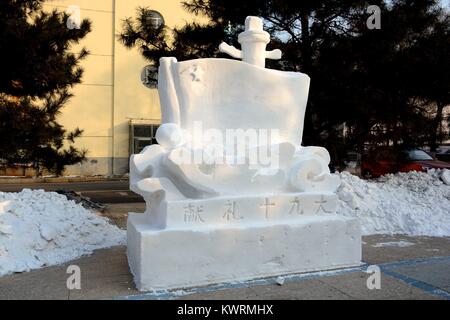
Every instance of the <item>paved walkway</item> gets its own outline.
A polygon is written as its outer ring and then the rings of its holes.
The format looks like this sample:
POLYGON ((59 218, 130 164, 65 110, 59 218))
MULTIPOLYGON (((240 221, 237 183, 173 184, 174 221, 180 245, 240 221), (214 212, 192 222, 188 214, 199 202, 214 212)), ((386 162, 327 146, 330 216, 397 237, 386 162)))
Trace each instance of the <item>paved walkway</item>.
MULTIPOLYGON (((272 278, 245 282, 236 284, 228 284, 167 292, 140 292, 136 290, 127 263, 125 247, 117 247, 95 251, 93 255, 81 258, 63 265, 49 267, 25 273, 8 275, 0 278, 0 299, 450 299, 450 238, 392 236, 378 235, 363 237, 363 259, 364 265, 360 267, 334 271, 294 275, 285 278, 285 283, 281 286, 276 284, 276 279, 272 278), (365 271, 368 265, 378 265, 381 270, 381 290, 368 290, 366 283, 369 276, 365 271), (78 265, 81 270, 81 290, 67 290, 66 283, 69 276, 66 272, 68 265, 78 265)), ((145 204, 141 202, 134 203, 110 203, 105 215, 121 228, 126 228, 127 212, 144 212, 145 204)), ((83 185, 82 193, 92 191, 83 185)), ((105 186, 107 192, 112 186, 105 186)), ((118 192, 122 190, 109 191, 118 192)))
POLYGON ((59 266, 55 266, 20 274, 10 275, 0 278, 0 299, 212 299, 450 299, 450 238, 391 236, 370 236, 363 238, 363 259, 366 264, 360 268, 354 268, 335 271, 294 275, 285 278, 285 283, 281 286, 276 284, 275 279, 268 279, 192 289, 184 291, 142 293, 135 289, 128 267, 124 247, 117 247, 95 251, 93 255, 59 266), (365 272, 367 265, 377 264, 381 269, 381 289, 368 290, 366 283, 368 276, 365 272), (67 267, 74 264, 81 268, 81 290, 68 290, 66 286, 67 274, 67 267), (407 245, 399 248, 398 245, 407 245))

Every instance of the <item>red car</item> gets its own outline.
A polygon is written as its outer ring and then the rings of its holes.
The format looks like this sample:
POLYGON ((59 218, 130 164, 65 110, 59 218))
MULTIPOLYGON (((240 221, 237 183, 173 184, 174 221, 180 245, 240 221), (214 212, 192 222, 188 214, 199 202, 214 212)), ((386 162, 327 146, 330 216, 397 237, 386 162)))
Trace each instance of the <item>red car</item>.
POLYGON ((372 150, 362 157, 361 172, 364 177, 378 177, 390 173, 416 171, 426 171, 430 169, 440 169, 445 168, 450 169, 450 164, 436 159, 426 152, 420 149, 415 149, 399 150, 387 147, 385 148, 377 148, 372 150))

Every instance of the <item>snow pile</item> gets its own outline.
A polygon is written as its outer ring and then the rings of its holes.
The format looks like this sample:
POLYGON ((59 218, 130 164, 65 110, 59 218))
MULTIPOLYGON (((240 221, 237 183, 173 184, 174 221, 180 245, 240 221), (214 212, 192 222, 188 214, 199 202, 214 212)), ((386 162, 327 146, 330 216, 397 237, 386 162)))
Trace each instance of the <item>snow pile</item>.
POLYGON ((389 234, 423 235, 430 236, 450 236, 450 170, 443 170, 431 170, 427 173, 417 172, 390 174, 371 181, 362 180, 358 177, 346 172, 340 172, 342 183, 338 191, 339 203, 338 214, 349 216, 358 217, 361 223, 363 235, 384 233, 389 234))
POLYGON ((13 272, 21 272, 50 265, 60 264, 87 254, 91 254, 93 250, 125 243, 125 232, 110 224, 106 218, 101 217, 59 194, 52 192, 46 192, 39 190, 32 191, 25 188, 21 193, 6 193, 0 192, 0 276, 13 272))
POLYGON ((406 247, 413 246, 416 244, 408 241, 401 240, 399 241, 387 242, 377 243, 371 246, 376 248, 391 247, 397 247, 401 248, 406 247))

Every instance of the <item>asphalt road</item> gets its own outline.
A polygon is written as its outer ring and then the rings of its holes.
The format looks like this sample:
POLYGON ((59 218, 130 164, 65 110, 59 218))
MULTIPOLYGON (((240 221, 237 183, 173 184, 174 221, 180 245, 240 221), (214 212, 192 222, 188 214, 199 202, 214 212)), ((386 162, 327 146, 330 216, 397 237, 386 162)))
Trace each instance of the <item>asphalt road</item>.
POLYGON ((102 203, 130 203, 143 202, 142 197, 129 190, 129 185, 128 181, 102 181, 100 182, 90 182, 68 183, 42 183, 20 184, 0 184, 0 191, 5 192, 20 192, 23 188, 36 189, 43 189, 47 191, 54 191, 58 190, 73 191, 91 199, 91 200, 102 203))

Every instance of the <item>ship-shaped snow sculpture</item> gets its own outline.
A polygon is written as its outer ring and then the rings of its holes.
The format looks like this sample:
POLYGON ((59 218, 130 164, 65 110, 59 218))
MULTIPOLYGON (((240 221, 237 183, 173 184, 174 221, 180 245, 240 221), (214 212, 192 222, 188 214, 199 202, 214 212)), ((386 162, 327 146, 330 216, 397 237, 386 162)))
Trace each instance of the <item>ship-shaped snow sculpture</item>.
POLYGON ((227 59, 198 59, 180 62, 173 58, 161 58, 158 82, 162 116, 162 123, 156 134, 158 144, 150 146, 130 158, 130 188, 144 197, 147 207, 145 214, 131 214, 128 223, 128 254, 130 266, 139 289, 172 288, 185 287, 311 270, 326 269, 359 264, 361 252, 359 226, 355 220, 336 216, 337 198, 334 193, 340 184, 339 176, 331 174, 328 167, 330 159, 328 151, 320 147, 302 147, 301 143, 310 79, 307 75, 296 72, 286 72, 264 68, 266 59, 280 59, 280 50, 265 51, 270 39, 259 17, 247 17, 244 32, 239 35, 240 50, 223 43, 218 47, 221 51, 243 61, 227 59), (251 255, 244 261, 235 255, 251 255), (224 249, 234 247, 235 254, 224 249))

